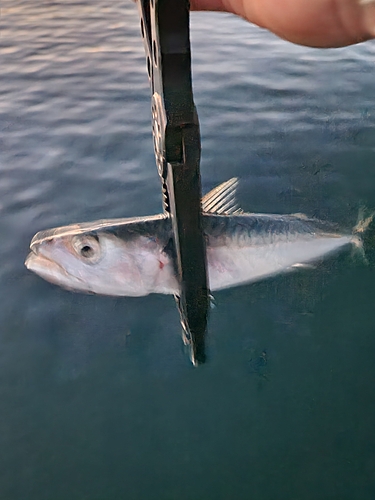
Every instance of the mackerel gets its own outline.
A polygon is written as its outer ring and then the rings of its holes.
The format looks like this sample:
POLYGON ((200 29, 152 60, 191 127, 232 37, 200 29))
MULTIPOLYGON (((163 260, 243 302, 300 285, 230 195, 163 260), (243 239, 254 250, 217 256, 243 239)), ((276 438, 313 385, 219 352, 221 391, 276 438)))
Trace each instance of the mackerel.
MULTIPOLYGON (((143 296, 152 293, 173 294, 178 295, 178 281, 176 277, 175 254, 171 217, 164 215, 155 215, 147 217, 101 220, 95 222, 74 224, 38 232, 31 241, 29 254, 25 263, 26 267, 48 281, 74 291, 116 296, 143 296)), ((351 234, 340 234, 333 224, 308 217, 302 214, 277 215, 244 213, 237 206, 235 202, 237 179, 231 179, 213 190, 202 199, 203 229, 206 241, 208 280, 211 292, 257 281, 302 266, 308 265, 350 245, 361 247, 361 236, 373 220, 372 216, 360 222, 351 234)))

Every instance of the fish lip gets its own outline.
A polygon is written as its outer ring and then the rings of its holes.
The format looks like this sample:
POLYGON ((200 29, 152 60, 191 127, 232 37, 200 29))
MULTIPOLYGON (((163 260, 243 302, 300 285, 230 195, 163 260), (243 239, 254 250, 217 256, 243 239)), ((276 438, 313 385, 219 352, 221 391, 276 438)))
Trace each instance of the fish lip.
POLYGON ((27 269, 30 269, 30 261, 34 260, 35 263, 36 259, 37 259, 39 263, 43 262, 47 263, 60 270, 63 274, 71 276, 64 268, 54 261, 36 251, 36 249, 30 244, 30 251, 25 260, 25 265, 27 269))
MULTIPOLYGON (((47 269, 52 266, 56 270, 64 276, 68 277, 72 280, 82 284, 87 288, 87 285, 84 280, 83 280, 78 277, 71 274, 63 267, 59 264, 53 260, 38 252, 34 244, 33 246, 31 242, 30 247, 30 251, 25 260, 24 264, 27 269, 34 272, 42 277, 48 281, 55 282, 52 275, 48 275, 48 277, 31 265, 37 263, 37 267, 44 264, 47 269)), ((56 283, 63 287, 65 286, 58 283, 56 283)))

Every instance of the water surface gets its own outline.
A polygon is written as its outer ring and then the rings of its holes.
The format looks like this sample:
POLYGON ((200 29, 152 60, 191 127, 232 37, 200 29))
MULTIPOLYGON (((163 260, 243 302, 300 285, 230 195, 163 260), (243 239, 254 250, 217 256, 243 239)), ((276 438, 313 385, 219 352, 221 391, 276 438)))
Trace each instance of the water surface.
MULTIPOLYGON (((132 2, 3 0, 0 21, 0 336, 1 452, 0 497, 7 500, 118 500, 202 499, 305 500, 371 500, 375 498, 375 452, 374 427, 375 337, 374 330, 375 272, 346 252, 328 259, 314 270, 305 270, 215 294, 217 307, 211 313, 207 365, 194 370, 183 350, 177 312, 172 297, 155 296, 119 299, 71 294, 45 282, 22 267, 31 237, 37 230, 78 221, 158 213, 161 209, 160 187, 153 156, 150 121, 149 89, 136 9, 132 2)), ((205 192, 233 175, 240 178, 239 202, 246 211, 283 213, 298 212, 330 220, 346 231, 356 223, 359 205, 375 209, 375 46, 373 42, 338 50, 317 50, 294 46, 228 14, 194 13, 192 19, 194 90, 202 129, 202 179, 205 192)))

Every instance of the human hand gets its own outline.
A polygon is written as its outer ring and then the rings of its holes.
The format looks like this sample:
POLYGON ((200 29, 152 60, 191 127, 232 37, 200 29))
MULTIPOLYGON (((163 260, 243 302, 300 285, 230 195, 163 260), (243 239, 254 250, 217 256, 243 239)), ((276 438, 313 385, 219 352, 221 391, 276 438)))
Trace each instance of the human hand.
POLYGON ((191 0, 191 10, 209 10, 230 12, 241 16, 247 20, 271 31, 282 38, 298 44, 314 47, 340 47, 365 41, 375 37, 375 0, 191 0))

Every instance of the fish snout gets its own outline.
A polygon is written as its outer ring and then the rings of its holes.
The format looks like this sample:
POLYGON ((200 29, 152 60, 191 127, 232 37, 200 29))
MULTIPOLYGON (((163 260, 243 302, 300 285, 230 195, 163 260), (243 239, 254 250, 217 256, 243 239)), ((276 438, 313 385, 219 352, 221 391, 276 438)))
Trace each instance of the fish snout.
POLYGON ((47 239, 41 240, 35 235, 30 244, 30 251, 25 261, 25 265, 27 269, 34 270, 36 265, 43 259, 48 258, 48 248, 50 248, 52 243, 52 239, 47 239))
POLYGON ((30 244, 30 249, 34 254, 45 253, 42 251, 46 250, 51 247, 53 242, 52 238, 47 239, 43 239, 37 238, 37 237, 39 233, 35 235, 30 244))

